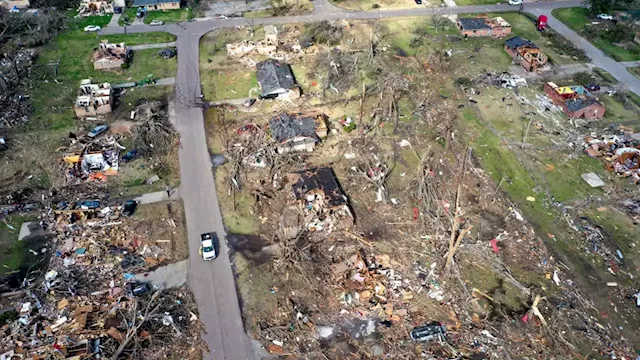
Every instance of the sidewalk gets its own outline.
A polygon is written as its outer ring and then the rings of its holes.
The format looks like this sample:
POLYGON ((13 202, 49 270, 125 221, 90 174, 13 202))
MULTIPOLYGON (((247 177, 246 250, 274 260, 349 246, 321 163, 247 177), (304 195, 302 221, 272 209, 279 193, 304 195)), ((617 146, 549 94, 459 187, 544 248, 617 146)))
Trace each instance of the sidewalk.
POLYGON ((159 48, 176 47, 176 42, 170 42, 166 43, 146 44, 128 46, 128 49, 133 50, 137 50, 154 49, 159 48))
POLYGON ((133 199, 134 200, 139 201, 140 204, 149 204, 169 200, 179 200, 180 198, 179 188, 175 188, 171 190, 171 195, 172 196, 168 197, 166 191, 160 191, 149 193, 143 194, 133 199))

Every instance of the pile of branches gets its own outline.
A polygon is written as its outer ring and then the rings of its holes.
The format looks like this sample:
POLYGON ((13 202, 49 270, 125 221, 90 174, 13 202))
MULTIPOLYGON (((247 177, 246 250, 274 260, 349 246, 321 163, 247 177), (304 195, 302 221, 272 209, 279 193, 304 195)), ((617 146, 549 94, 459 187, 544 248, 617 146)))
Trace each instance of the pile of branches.
POLYGON ((343 35, 343 30, 341 26, 332 23, 328 21, 323 21, 319 22, 311 23, 305 26, 305 29, 300 39, 300 44, 324 44, 332 46, 339 45, 343 35))
POLYGON ((336 48, 328 53, 326 57, 318 58, 317 69, 327 69, 328 76, 323 88, 323 95, 326 95, 326 91, 329 90, 340 94, 346 92, 352 87, 357 85, 358 63, 358 55, 350 53, 343 52, 336 48))
POLYGON ((145 155, 163 155, 169 152, 175 145, 177 141, 177 133, 170 121, 165 105, 161 101, 156 101, 141 105, 136 108, 137 117, 143 121, 132 129, 132 134, 133 146, 145 155))

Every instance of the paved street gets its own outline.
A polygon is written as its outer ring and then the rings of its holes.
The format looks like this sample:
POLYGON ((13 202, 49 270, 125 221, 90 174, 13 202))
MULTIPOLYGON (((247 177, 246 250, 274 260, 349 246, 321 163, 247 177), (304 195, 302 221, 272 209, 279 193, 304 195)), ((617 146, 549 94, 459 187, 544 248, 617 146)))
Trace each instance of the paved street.
MULTIPOLYGON (((233 18, 225 20, 203 20, 153 27, 146 25, 134 25, 127 28, 128 33, 163 31, 175 34, 179 57, 176 81, 176 110, 177 128, 181 135, 181 146, 179 154, 181 182, 180 191, 185 207, 190 257, 188 269, 188 281, 198 303, 201 319, 208 330, 204 337, 212 351, 205 359, 224 359, 233 360, 254 359, 251 343, 245 334, 232 270, 225 241, 220 242, 220 257, 214 261, 203 262, 198 254, 200 233, 215 231, 222 240, 225 234, 205 137, 202 107, 197 106, 201 93, 199 70, 199 41, 202 35, 215 29, 249 24, 246 18, 233 18)), ((262 18, 252 19, 253 25, 272 24, 286 24, 327 20, 411 17, 438 14, 451 14, 513 10, 517 8, 505 5, 411 9, 382 11, 352 12, 340 9, 332 5, 326 0, 316 0, 314 12, 306 15, 272 18, 262 18)), ((606 57, 601 52, 551 16, 551 8, 581 6, 582 0, 570 1, 525 3, 524 10, 536 14, 546 14, 552 27, 586 51, 593 60, 594 65, 605 69, 619 80, 627 83, 632 91, 640 94, 640 84, 636 78, 627 72, 625 66, 606 57)), ((100 33, 105 34, 124 33, 121 27, 107 27, 100 33)))
POLYGON ((546 12, 538 8, 528 10, 535 15, 546 14, 548 17, 548 22, 549 26, 569 40, 579 48, 583 49, 591 60, 593 65, 606 70, 621 83, 625 83, 628 87, 628 89, 636 94, 640 95, 640 80, 632 74, 628 72, 627 68, 624 63, 620 63, 609 57, 585 39, 551 15, 551 12, 546 12))

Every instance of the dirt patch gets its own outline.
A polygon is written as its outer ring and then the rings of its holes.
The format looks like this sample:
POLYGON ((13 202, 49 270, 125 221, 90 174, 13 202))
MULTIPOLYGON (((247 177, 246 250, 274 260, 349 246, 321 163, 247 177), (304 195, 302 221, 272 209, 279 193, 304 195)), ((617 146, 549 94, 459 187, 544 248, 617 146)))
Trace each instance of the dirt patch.
POLYGON ((167 201, 158 203, 139 205, 134 217, 138 221, 135 225, 135 229, 137 233, 142 233, 155 241, 161 248, 170 250, 175 261, 183 260, 188 258, 189 250, 186 236, 184 210, 181 201, 167 201))

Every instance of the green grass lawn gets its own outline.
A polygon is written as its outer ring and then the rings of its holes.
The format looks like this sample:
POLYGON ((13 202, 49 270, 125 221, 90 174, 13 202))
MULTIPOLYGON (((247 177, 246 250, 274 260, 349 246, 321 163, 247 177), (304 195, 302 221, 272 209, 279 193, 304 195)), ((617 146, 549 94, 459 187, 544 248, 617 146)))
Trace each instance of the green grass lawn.
POLYGON ((219 70, 207 70, 201 71, 201 80, 203 84, 203 89, 205 98, 211 101, 239 98, 245 98, 249 96, 249 91, 253 88, 258 86, 255 71, 249 70, 227 70, 221 69, 219 70))
POLYGON ((75 18, 77 12, 76 10, 67 12, 68 17, 72 18, 69 22, 69 30, 83 30, 85 26, 92 25, 96 25, 101 27, 105 27, 110 21, 113 15, 114 14, 107 14, 103 16, 93 16, 81 17, 75 18))
MULTIPOLYGON (((583 37, 592 43, 592 44, 617 61, 631 61, 640 60, 640 46, 634 43, 629 42, 627 48, 616 46, 611 40, 604 36, 599 36, 592 38, 583 35, 583 37)), ((581 33, 591 21, 601 21, 590 16, 588 9, 582 8, 565 8, 561 9, 554 9, 551 14, 576 32, 581 33)))
POLYGON ((585 8, 579 7, 573 8, 564 8, 556 9, 552 10, 552 15, 569 27, 575 31, 579 32, 585 27, 586 23, 590 22, 589 15, 589 10, 585 8))
POLYGON ((165 60, 156 55, 157 49, 139 51, 135 53, 133 62, 129 69, 117 71, 104 71, 94 70, 91 61, 91 57, 100 40, 108 40, 112 42, 125 42, 129 45, 149 43, 169 42, 175 40, 175 36, 165 33, 156 33, 100 36, 94 33, 89 34, 79 31, 71 31, 57 37, 56 40, 41 49, 37 62, 38 75, 43 79, 30 93, 34 113, 28 126, 38 129, 45 129, 49 128, 58 129, 72 125, 74 121, 72 106, 77 88, 81 79, 92 78, 98 82, 107 82, 116 83, 139 79, 152 72, 156 78, 174 76, 177 63, 177 59, 165 60), (49 65, 49 61, 59 61, 56 80, 54 80, 54 67, 49 65))
POLYGON ((153 11, 147 12, 144 18, 144 23, 149 24, 153 20, 160 20, 166 23, 170 23, 181 22, 186 21, 193 18, 193 12, 191 8, 183 8, 175 10, 157 11, 153 11))

